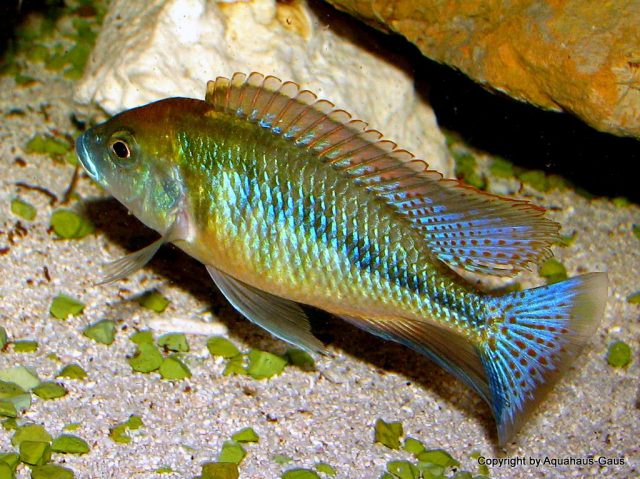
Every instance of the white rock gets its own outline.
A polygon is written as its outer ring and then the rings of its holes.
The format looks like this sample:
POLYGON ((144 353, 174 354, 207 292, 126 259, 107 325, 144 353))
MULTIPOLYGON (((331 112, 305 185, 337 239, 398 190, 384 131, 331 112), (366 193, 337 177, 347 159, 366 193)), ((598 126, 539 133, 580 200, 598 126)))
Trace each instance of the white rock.
POLYGON ((403 60, 374 43, 370 34, 355 21, 333 12, 330 18, 331 25, 325 25, 315 12, 325 7, 318 6, 313 10, 303 1, 285 3, 272 0, 255 0, 231 2, 215 2, 204 0, 114 0, 76 96, 79 102, 97 101, 110 114, 170 96, 204 98, 206 81, 219 76, 230 77, 235 71, 256 71, 295 81, 384 133, 386 137, 429 163, 432 168, 451 176, 453 167, 432 110, 415 92, 409 68, 402 68, 403 60))

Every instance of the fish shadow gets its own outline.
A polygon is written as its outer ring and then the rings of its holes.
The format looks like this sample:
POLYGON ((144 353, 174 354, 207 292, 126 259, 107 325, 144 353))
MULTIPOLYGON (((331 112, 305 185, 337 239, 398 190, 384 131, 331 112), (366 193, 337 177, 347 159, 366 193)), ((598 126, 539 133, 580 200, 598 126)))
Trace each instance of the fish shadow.
MULTIPOLYGON (((464 416, 478 418, 493 441, 497 442, 494 423, 489 407, 470 389, 422 355, 406 347, 370 334, 324 311, 304 306, 311 322, 313 333, 326 345, 330 345, 359 360, 367 363, 381 375, 392 373, 405 377, 407 388, 413 384, 432 392, 451 407, 461 411, 464 416)), ((147 266, 152 271, 199 300, 210 305, 210 310, 228 329, 231 334, 252 347, 280 352, 286 349, 286 345, 237 313, 213 283, 203 265, 171 244, 160 248, 158 253, 147 266)), ((84 212, 98 230, 106 236, 110 242, 118 245, 130 252, 143 248, 158 238, 158 234, 145 226, 131 214, 117 200, 110 198, 84 200, 84 212)), ((144 290, 144 281, 138 286, 144 290)), ((140 295, 135 291, 133 298, 140 295)))

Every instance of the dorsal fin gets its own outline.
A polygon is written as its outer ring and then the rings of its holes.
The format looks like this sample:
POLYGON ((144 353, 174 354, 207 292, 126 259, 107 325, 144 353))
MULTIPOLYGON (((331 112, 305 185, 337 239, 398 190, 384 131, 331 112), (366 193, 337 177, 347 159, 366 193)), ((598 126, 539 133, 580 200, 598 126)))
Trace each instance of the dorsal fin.
POLYGON ((249 75, 237 73, 230 79, 220 77, 208 83, 206 99, 215 109, 255 123, 314 153, 318 158, 353 178, 356 183, 392 207, 397 214, 421 231, 433 254, 446 263, 472 271, 497 275, 512 275, 547 258, 551 253, 549 248, 557 237, 559 225, 543 217, 544 209, 522 200, 516 200, 485 193, 455 180, 447 180, 405 150, 399 149, 395 143, 382 139, 380 132, 366 128, 368 123, 352 119, 350 114, 335 107, 331 102, 317 99, 316 95, 292 82, 283 82, 275 77, 254 72, 249 75))

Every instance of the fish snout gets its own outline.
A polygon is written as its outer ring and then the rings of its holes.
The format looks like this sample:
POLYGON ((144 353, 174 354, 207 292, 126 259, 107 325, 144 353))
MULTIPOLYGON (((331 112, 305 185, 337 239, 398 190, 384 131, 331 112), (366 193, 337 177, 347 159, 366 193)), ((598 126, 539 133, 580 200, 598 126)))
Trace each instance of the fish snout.
POLYGON ((95 161, 95 157, 91 155, 91 130, 89 130, 80 135, 76 140, 75 148, 77 156, 80 162, 80 163, 92 179, 99 181, 98 169, 95 161))

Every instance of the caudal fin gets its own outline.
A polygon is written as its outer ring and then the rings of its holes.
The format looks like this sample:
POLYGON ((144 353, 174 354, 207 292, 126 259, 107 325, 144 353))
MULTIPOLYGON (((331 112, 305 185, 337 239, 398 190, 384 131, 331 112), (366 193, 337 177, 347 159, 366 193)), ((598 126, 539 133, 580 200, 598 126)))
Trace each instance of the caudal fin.
POLYGON ((607 295, 607 277, 605 273, 593 273, 573 278, 563 282, 489 299, 489 308, 495 316, 489 323, 489 335, 479 351, 489 385, 490 404, 497 423, 499 441, 502 445, 514 434, 544 395, 569 365, 595 331, 604 311, 607 295))

